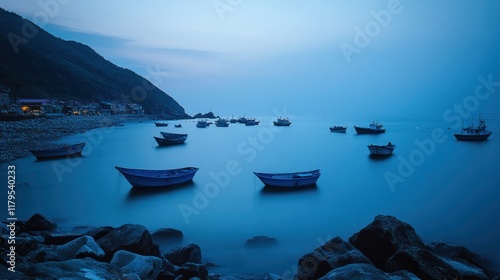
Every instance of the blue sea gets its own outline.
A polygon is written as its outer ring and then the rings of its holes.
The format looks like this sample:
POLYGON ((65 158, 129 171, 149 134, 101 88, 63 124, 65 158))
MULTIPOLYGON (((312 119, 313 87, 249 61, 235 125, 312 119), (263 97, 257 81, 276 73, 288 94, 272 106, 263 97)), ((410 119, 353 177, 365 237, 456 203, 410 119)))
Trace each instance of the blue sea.
POLYGON ((62 139, 62 143, 88 142, 81 158, 37 161, 32 156, 10 163, 16 166, 16 214, 19 219, 28 219, 33 213, 40 213, 57 223, 64 231, 81 225, 104 226, 119 226, 126 223, 139 223, 151 230, 168 227, 183 230, 184 240, 179 244, 161 244, 164 250, 191 243, 200 245, 204 262, 215 263, 209 271, 225 273, 252 272, 273 272, 286 278, 295 272, 299 258, 337 235, 345 240, 371 222, 377 214, 392 215, 412 225, 425 242, 448 240, 465 246, 500 265, 499 218, 500 177, 498 173, 500 160, 500 115, 483 116, 493 134, 488 140, 480 143, 456 141, 452 134, 458 131, 439 114, 401 117, 379 117, 388 132, 378 135, 356 135, 352 125, 367 126, 372 118, 343 118, 290 116, 291 127, 276 127, 271 124, 276 116, 261 116, 259 126, 248 127, 235 123, 226 128, 214 127, 196 128, 194 120, 169 121, 169 127, 155 127, 153 121, 128 123, 124 126, 97 129, 62 139), (149 169, 165 169, 189 166, 200 167, 192 182, 181 187, 149 191, 135 191, 114 166, 149 169), (321 175, 315 188, 290 191, 276 191, 267 189, 252 172, 282 172, 303 171, 321 168, 321 175), (152 136, 160 136, 160 131, 189 134, 184 145, 158 147, 152 136), (392 156, 382 159, 371 159, 367 148, 368 144, 385 144, 390 141, 397 146, 392 156), (244 245, 246 240, 259 235, 276 238, 278 242, 273 246, 249 248, 244 245), (328 128, 334 125, 349 126, 346 134, 331 133, 328 128), (183 128, 173 128, 176 123, 181 123, 183 128))

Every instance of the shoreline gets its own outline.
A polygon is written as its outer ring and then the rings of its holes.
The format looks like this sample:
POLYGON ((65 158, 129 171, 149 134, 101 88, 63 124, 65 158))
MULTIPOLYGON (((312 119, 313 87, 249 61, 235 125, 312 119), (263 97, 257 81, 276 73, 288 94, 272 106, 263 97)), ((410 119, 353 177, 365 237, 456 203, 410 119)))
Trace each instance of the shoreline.
POLYGON ((126 123, 156 120, 162 119, 167 120, 173 120, 154 115, 115 115, 111 116, 68 116, 53 118, 34 118, 17 121, 0 121, 0 151, 0 165, 20 159, 30 155, 29 150, 36 149, 44 149, 53 148, 61 145, 54 143, 65 137, 82 133, 94 129, 117 126, 121 126, 126 123))
MULTIPOLYGON (((124 224, 118 227, 104 226, 79 226, 67 231, 62 231, 58 225, 39 214, 35 214, 27 220, 8 223, 1 228, 0 247, 2 254, 0 269, 0 276, 6 279, 14 272, 23 279, 59 279, 78 276, 84 278, 89 271, 103 279, 181 279, 226 280, 244 279, 251 280, 270 280, 291 279, 302 280, 359 279, 404 280, 427 279, 499 279, 500 275, 492 269, 492 263, 463 246, 444 241, 424 242, 411 225, 399 220, 393 216, 379 215, 369 224, 345 240, 338 236, 327 241, 298 259, 295 271, 272 271, 257 273, 251 271, 227 275, 216 272, 219 264, 207 262, 203 255, 203 249, 195 243, 174 247, 165 251, 159 244, 166 242, 173 244, 181 242, 185 236, 182 231, 172 228, 162 228, 152 232, 140 224, 124 224)), ((275 245, 278 240, 265 236, 256 236, 247 240, 243 246, 251 248, 269 248, 275 245)))

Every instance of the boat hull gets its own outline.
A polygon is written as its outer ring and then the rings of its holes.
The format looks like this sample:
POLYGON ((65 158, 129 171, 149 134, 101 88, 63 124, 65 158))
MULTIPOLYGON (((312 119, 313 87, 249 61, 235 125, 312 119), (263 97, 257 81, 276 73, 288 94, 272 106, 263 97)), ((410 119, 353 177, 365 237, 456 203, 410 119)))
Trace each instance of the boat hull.
POLYGON ((385 133, 386 129, 375 129, 363 127, 360 127, 354 126, 355 129, 357 134, 378 134, 385 133))
POLYGON ((30 150, 31 153, 38 159, 43 159, 58 158, 72 156, 81 155, 83 149, 86 144, 86 142, 81 142, 83 143, 80 143, 63 147, 54 149, 40 150, 30 150))
POLYGON ((317 181, 320 176, 320 170, 314 170, 305 172, 283 173, 265 173, 253 172, 265 185, 269 186, 290 188, 308 186, 316 184, 317 181))
POLYGON ((331 132, 338 133, 346 133, 347 127, 340 127, 342 128, 335 127, 331 127, 329 128, 331 132))
POLYGON ((167 139, 158 137, 154 137, 154 138, 159 146, 167 146, 181 144, 185 142, 186 138, 187 137, 173 138, 167 139))
POLYGON ((128 169, 130 168, 115 167, 127 180, 133 187, 140 188, 154 188, 172 186, 185 183, 191 181, 198 170, 198 168, 192 167, 188 167, 176 169, 162 170, 128 169))
POLYGON ((390 147, 386 146, 372 145, 368 145, 368 148, 371 155, 376 156, 387 156, 392 154, 396 146, 394 145, 390 147))
POLYGON ((483 141, 487 140, 492 133, 490 132, 486 134, 475 134, 477 135, 471 134, 454 134, 455 138, 459 141, 483 141))

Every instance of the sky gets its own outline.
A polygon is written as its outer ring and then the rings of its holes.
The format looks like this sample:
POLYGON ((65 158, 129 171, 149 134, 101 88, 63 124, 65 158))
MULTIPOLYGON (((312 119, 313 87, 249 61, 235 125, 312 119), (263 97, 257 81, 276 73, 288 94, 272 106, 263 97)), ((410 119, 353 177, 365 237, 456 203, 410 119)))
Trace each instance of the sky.
POLYGON ((0 7, 18 14, 34 22, 52 34, 66 40, 74 40, 88 45, 116 65, 130 69, 147 78, 179 102, 190 115, 211 111, 220 116, 261 115, 272 115, 276 109, 292 115, 341 117, 360 116, 371 119, 387 116, 430 114, 441 115, 455 105, 470 102, 469 108, 486 113, 498 113, 500 88, 475 104, 473 97, 480 82, 477 78, 492 75, 491 81, 500 81, 500 16, 500 1, 463 1, 359 0, 349 1, 327 0, 281 0, 269 1, 225 0, 185 1, 163 0, 135 1, 57 0, 23 1, 0 0, 0 7))

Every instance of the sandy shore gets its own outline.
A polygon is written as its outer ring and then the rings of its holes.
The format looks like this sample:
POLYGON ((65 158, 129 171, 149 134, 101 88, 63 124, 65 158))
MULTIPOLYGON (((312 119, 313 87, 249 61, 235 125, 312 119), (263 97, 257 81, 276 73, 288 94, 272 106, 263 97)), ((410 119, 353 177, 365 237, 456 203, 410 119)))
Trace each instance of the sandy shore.
POLYGON ((137 122, 155 119, 155 117, 146 115, 138 116, 72 116, 56 118, 42 118, 11 122, 0 122, 0 164, 11 162, 17 159, 30 155, 29 149, 43 149, 58 146, 54 142, 66 136, 80 133, 97 128, 122 125, 127 122, 137 122))

